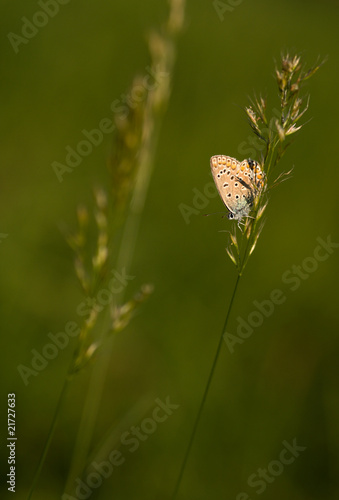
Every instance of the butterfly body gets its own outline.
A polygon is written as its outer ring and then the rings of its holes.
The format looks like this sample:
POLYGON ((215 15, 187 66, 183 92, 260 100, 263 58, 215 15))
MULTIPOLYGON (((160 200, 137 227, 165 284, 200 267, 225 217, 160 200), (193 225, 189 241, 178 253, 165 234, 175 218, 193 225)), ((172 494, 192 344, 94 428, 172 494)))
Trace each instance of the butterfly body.
POLYGON ((236 220, 240 223, 243 217, 248 217, 256 195, 263 185, 263 173, 259 165, 256 161, 249 159, 240 162, 234 158, 222 155, 216 155, 211 158, 210 162, 213 178, 219 193, 224 203, 229 211, 228 218, 236 220))

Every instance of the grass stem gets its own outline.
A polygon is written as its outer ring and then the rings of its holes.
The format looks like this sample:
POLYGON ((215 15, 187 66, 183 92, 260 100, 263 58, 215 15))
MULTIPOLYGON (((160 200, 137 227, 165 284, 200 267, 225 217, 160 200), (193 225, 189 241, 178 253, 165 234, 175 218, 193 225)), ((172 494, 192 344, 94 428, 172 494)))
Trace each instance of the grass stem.
POLYGON ((172 497, 172 500, 176 498, 191 450, 199 423, 205 404, 209 391, 216 367, 221 350, 222 345, 223 341, 223 337, 226 330, 229 318, 237 290, 241 275, 238 274, 228 308, 224 324, 219 340, 215 355, 200 404, 196 417, 189 441, 182 464, 180 470, 172 497))
POLYGON ((46 441, 43 450, 38 466, 33 479, 31 487, 28 494, 27 500, 31 499, 36 486, 40 477, 41 472, 52 440, 58 419, 67 391, 70 382, 72 377, 67 376, 64 382, 59 398, 53 417, 53 418, 46 441))

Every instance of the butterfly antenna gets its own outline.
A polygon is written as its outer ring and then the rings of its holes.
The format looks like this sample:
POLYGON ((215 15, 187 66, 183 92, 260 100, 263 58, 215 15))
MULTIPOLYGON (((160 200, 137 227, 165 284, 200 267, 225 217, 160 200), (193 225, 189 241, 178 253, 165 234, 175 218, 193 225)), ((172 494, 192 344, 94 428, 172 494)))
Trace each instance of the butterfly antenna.
POLYGON ((203 214, 203 216, 207 216, 219 214, 223 214, 223 216, 228 215, 223 212, 214 212, 216 213, 203 214))

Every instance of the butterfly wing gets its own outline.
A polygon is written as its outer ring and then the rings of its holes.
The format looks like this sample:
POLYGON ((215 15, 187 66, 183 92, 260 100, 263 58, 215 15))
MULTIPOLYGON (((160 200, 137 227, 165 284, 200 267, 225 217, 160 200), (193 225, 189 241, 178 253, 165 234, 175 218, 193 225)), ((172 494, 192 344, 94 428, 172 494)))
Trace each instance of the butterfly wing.
POLYGON ((235 219, 239 220, 243 217, 248 215, 253 202, 254 195, 253 186, 253 182, 254 174, 252 169, 247 160, 240 162, 231 157, 222 155, 217 155, 212 157, 210 162, 213 178, 219 193, 224 203, 228 209, 233 215, 235 219))

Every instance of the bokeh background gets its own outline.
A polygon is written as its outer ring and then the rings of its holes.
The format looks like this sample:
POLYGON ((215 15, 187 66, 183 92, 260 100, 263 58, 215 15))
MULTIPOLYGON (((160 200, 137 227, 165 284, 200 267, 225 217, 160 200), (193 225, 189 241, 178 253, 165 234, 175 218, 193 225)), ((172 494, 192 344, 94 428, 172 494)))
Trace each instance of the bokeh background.
MULTIPOLYGON (((278 106, 273 64, 283 50, 300 53, 309 65, 328 55, 328 60, 308 85, 311 98, 306 124, 280 164, 282 171, 294 166, 293 177, 272 193, 267 223, 241 283, 227 331, 235 334, 239 317, 246 320, 255 307, 252 302, 268 299, 273 289, 281 289, 286 299, 243 344, 236 345, 233 354, 224 346, 178 497, 190 499, 262 499, 319 500, 338 498, 339 401, 338 354, 338 248, 292 291, 281 276, 313 255, 319 237, 339 243, 338 218, 338 39, 337 35, 338 3, 332 0, 310 1, 187 1, 185 27, 178 43, 170 104, 162 126, 151 182, 130 274, 136 276, 126 292, 131 295, 144 281, 153 283, 156 290, 125 331, 116 337, 95 434, 96 443, 114 428, 125 462, 90 496, 99 499, 166 499, 171 495, 219 337, 236 274, 225 252, 226 232, 231 223, 220 216, 202 217, 203 213, 224 210, 220 198, 211 196, 186 222, 179 208, 184 204, 194 208, 194 189, 202 192, 210 181, 209 157, 217 153, 244 159, 250 131, 242 110, 253 93, 267 95, 270 107, 278 106), (167 399, 180 406, 132 453, 119 442, 119 436, 152 415, 156 398, 167 399), (294 443, 307 448, 259 493, 247 483, 250 476, 280 457, 284 441, 294 443), (220 16, 215 5, 229 5, 220 16)), ((98 2, 88 0, 60 5, 59 13, 15 54, 6 34, 20 34, 24 17, 31 18, 40 7, 36 2, 2 0, 1 33, 2 79, 0 234, 1 286, 1 434, 6 437, 6 394, 17 393, 17 438, 16 498, 25 498, 46 439, 75 341, 25 386, 16 368, 20 363, 29 366, 32 349, 41 350, 48 340, 47 334, 62 331, 68 321, 80 321, 75 310, 83 298, 73 271, 73 256, 60 231, 60 225, 74 226, 78 202, 92 203, 92 184, 108 185, 106 162, 111 149, 113 134, 107 134, 101 144, 60 184, 50 164, 54 161, 64 162, 66 145, 75 146, 82 138, 81 129, 95 129, 102 118, 111 118, 110 104, 128 89, 135 74, 143 71, 150 61, 146 33, 166 20, 169 6, 165 0, 98 2)), ((89 378, 89 369, 75 379, 60 418, 34 499, 61 499, 89 378)), ((2 439, 2 474, 8 474, 7 449, 2 439)), ((1 498, 11 495, 3 484, 1 498)))

